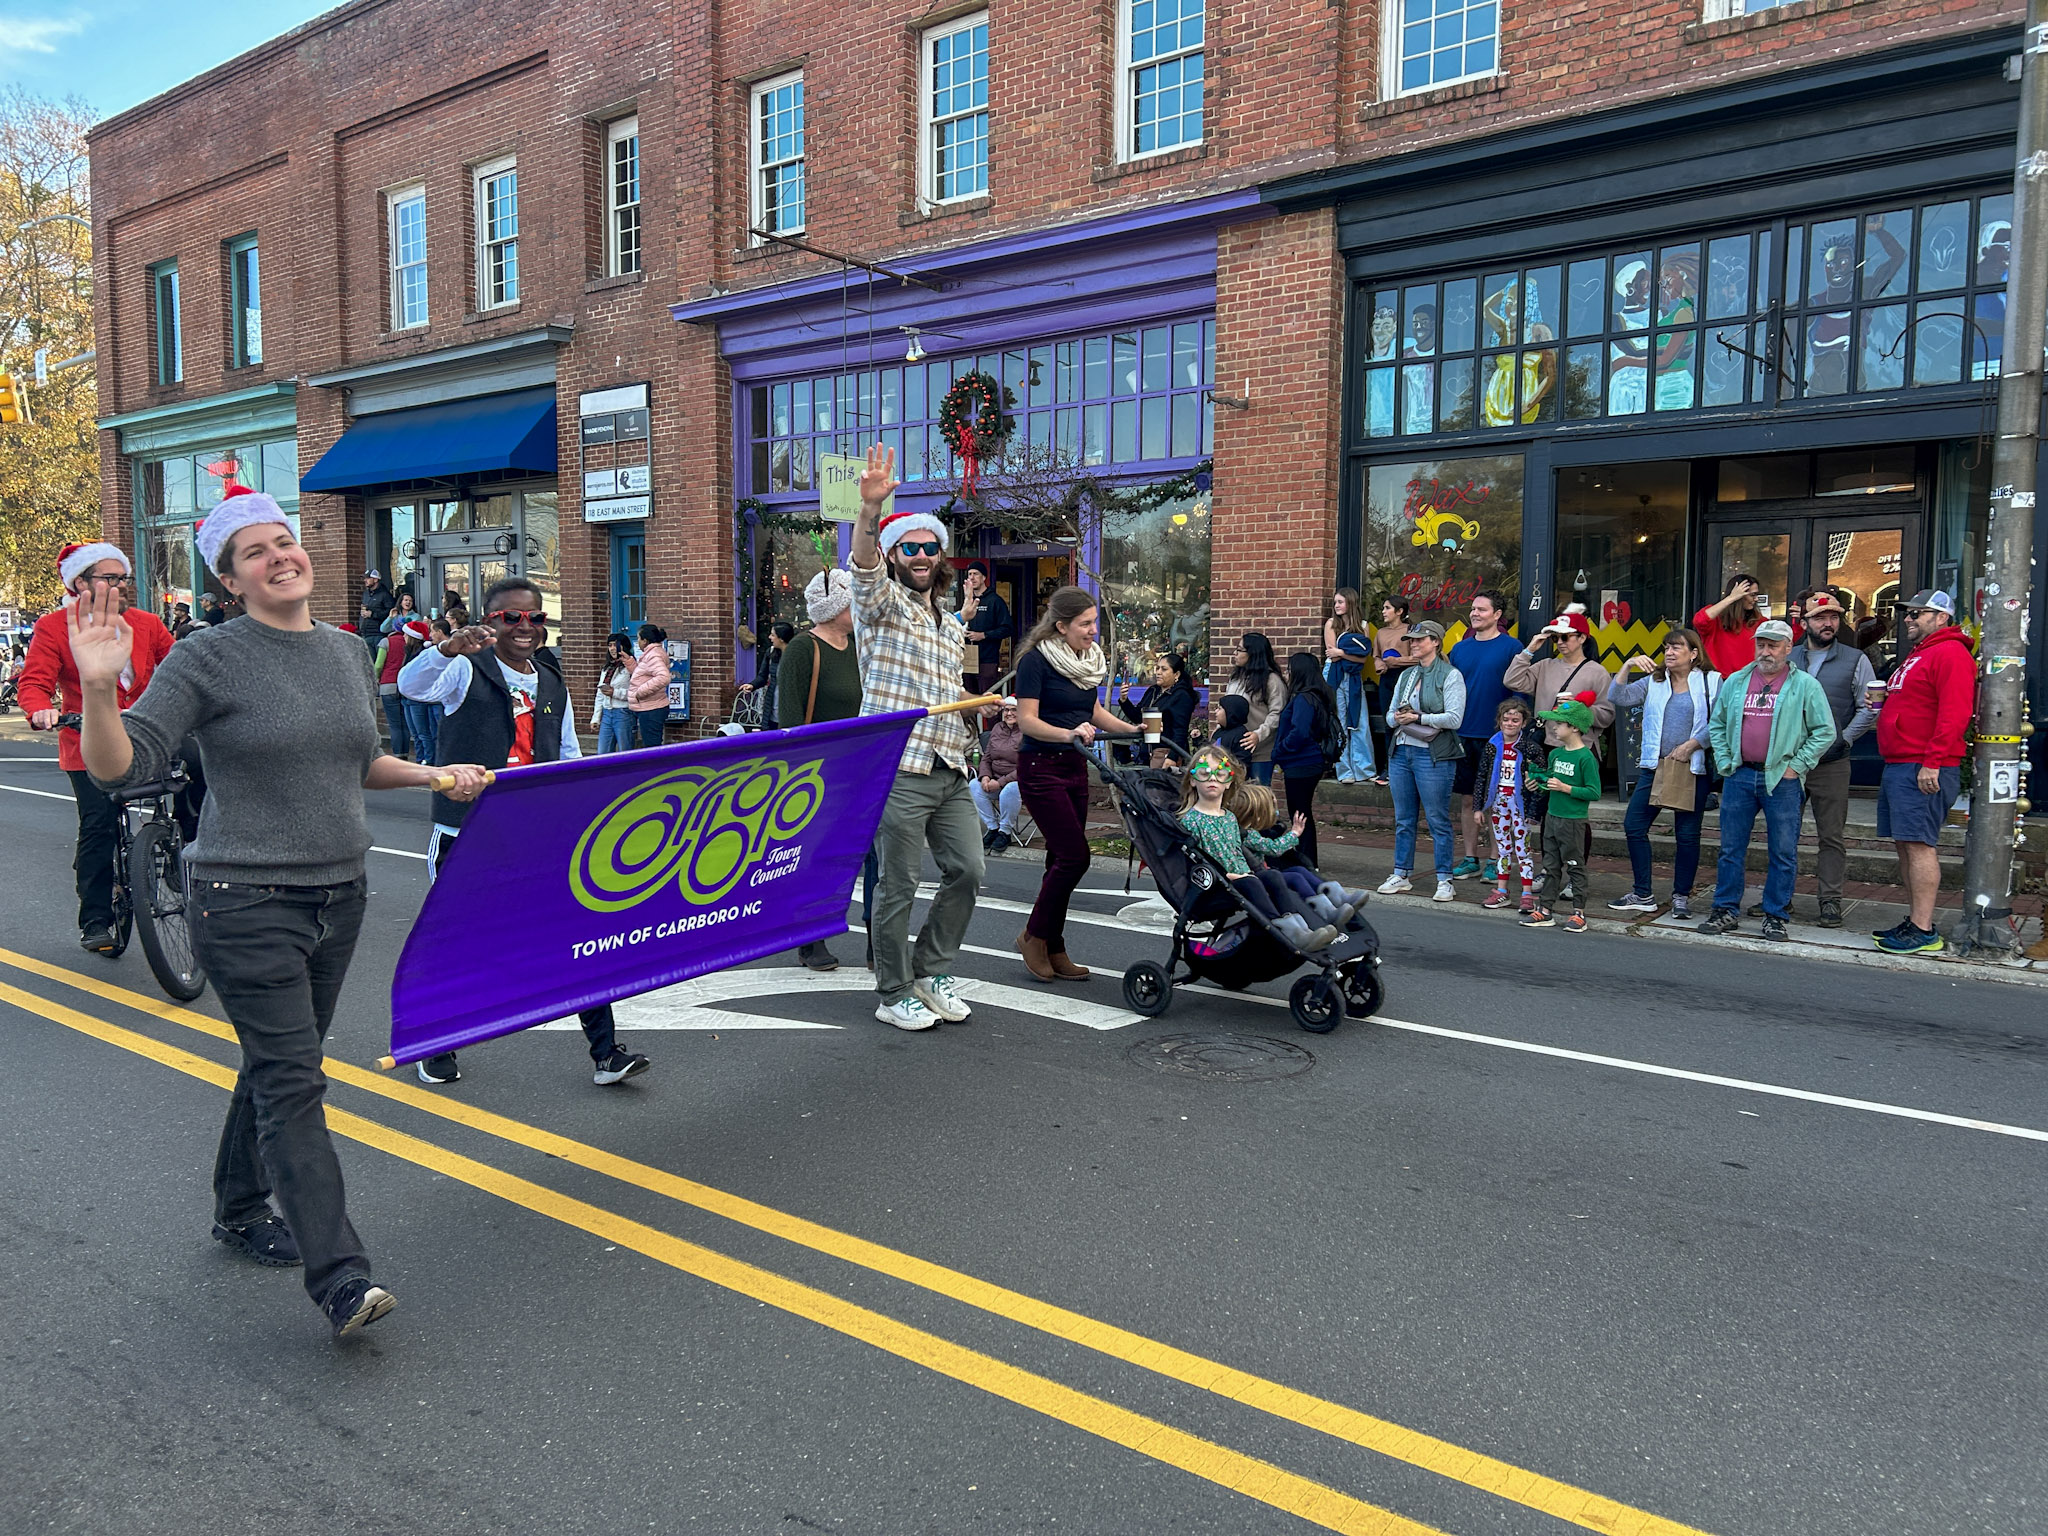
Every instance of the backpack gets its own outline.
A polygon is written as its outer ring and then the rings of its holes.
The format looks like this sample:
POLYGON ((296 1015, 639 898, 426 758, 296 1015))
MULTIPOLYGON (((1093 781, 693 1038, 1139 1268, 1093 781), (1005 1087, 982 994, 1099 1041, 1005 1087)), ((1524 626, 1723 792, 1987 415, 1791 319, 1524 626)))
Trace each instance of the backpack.
POLYGON ((1329 710, 1319 698, 1312 702, 1318 718, 1317 732, 1318 742, 1326 771, 1334 767, 1344 755, 1348 747, 1350 733, 1343 725, 1340 711, 1329 710))

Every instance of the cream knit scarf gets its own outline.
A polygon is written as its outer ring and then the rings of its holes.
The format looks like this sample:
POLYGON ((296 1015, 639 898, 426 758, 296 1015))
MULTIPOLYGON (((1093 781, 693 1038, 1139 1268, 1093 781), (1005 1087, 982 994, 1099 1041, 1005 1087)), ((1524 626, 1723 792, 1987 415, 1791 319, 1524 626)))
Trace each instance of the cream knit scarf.
POLYGON ((1098 689, 1106 679, 1108 668, 1107 661, 1099 644, 1092 644, 1086 652, 1077 652, 1055 633, 1040 642, 1038 649, 1050 665, 1065 678, 1078 686, 1092 691, 1098 689))

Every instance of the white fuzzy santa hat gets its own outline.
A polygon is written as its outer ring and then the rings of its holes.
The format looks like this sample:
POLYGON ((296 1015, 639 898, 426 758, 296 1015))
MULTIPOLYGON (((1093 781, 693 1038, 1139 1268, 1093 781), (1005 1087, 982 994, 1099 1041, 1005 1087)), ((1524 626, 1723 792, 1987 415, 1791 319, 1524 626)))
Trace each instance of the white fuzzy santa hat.
POLYGON ((814 624, 828 622, 850 608, 852 593, 849 573, 840 567, 817 572, 806 586, 804 596, 809 616, 814 624))
POLYGON ((242 486, 230 486, 219 503, 198 526, 196 534, 200 555, 208 569, 219 575, 221 559, 235 533, 249 526, 272 523, 284 523, 297 537, 298 521, 284 512, 273 498, 242 486))
POLYGON ((942 521, 930 512, 906 511, 893 513, 881 520, 878 531, 879 545, 885 557, 907 536, 915 532, 927 533, 939 542, 942 552, 950 546, 950 532, 942 521))
POLYGON ((1575 602, 1567 605, 1564 612, 1547 624, 1540 633, 1561 635, 1576 633, 1590 637, 1591 629, 1585 606, 1575 602))
POLYGON ((106 560, 118 561, 125 575, 133 575, 132 565, 126 554, 118 547, 108 542, 65 545, 60 552, 58 568, 63 586, 69 592, 76 579, 97 564, 106 560))

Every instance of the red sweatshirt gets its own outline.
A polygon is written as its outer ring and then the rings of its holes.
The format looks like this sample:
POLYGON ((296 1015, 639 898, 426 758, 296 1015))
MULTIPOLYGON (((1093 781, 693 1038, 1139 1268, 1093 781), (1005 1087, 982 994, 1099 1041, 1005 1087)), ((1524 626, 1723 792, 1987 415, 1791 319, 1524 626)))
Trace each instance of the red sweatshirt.
MULTIPOLYGON (((65 713, 78 712, 81 706, 81 685, 70 650, 66 610, 62 607, 42 617, 35 625, 19 686, 20 702, 27 713, 53 708, 65 713)), ((130 606, 122 617, 134 632, 130 666, 133 684, 118 689, 119 703, 125 710, 143 693, 154 670, 174 644, 170 632, 152 612, 130 606)), ((67 728, 59 733, 60 766, 66 770, 84 770, 77 731, 67 728)))
POLYGON ((1924 638, 1890 676, 1885 703, 1876 723, 1880 754, 1887 763, 1911 763, 1934 768, 1958 766, 1965 755, 1967 730, 1974 711, 1975 665, 1971 641, 1965 632, 1951 623, 1924 638))
MULTIPOLYGON (((1693 615, 1692 626, 1700 636, 1710 670, 1725 678, 1755 662, 1755 631, 1765 620, 1753 613, 1747 615, 1741 628, 1730 632, 1713 616, 1709 604, 1693 615)), ((1803 626, 1795 621, 1791 625, 1795 642, 1803 638, 1803 626)))

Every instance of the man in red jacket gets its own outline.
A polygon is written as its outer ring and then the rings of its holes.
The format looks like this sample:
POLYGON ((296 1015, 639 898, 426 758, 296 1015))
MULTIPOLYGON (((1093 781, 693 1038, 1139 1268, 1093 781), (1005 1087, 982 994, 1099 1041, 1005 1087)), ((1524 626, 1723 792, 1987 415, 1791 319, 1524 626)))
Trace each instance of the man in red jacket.
MULTIPOLYGON (((71 779, 80 817, 75 866, 82 948, 94 952, 113 952, 112 860, 116 843, 117 805, 86 774, 76 729, 66 728, 59 735, 59 763, 71 779)), ((64 547, 58 566, 67 592, 77 595, 112 586, 134 637, 129 666, 118 684, 119 704, 124 709, 143 693, 154 669, 172 648, 172 635, 154 614, 128 605, 131 563, 117 546, 100 542, 64 547)), ((55 728, 60 713, 76 713, 81 707, 80 679, 71 654, 65 610, 61 607, 36 623, 19 686, 20 699, 35 730, 55 728)))
POLYGON ((1973 713, 1976 670, 1970 639, 1955 624, 1953 599, 1944 591, 1925 589, 1898 610, 1906 635, 1915 645, 1884 686, 1876 737, 1884 763, 1877 814, 1877 835, 1895 840, 1910 911, 1896 928, 1874 934, 1877 947, 1893 953, 1940 953, 1945 943, 1933 924, 1939 881, 1937 846, 1947 811, 1957 798, 1968 727, 1973 713))

